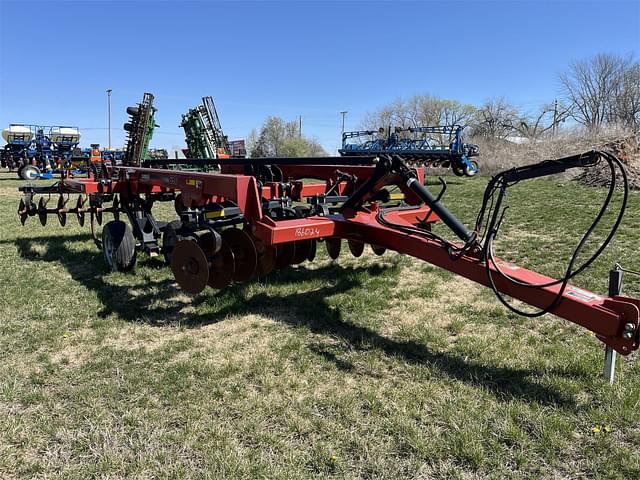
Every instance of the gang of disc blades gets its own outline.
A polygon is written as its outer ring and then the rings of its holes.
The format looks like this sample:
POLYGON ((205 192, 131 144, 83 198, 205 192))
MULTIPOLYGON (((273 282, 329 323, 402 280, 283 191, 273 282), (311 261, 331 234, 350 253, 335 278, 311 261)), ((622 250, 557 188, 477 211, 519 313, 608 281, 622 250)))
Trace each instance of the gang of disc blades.
POLYGON ((162 251, 165 261, 169 265, 171 265, 172 255, 173 250, 175 246, 181 238, 177 233, 176 230, 172 224, 174 222, 170 222, 170 223, 166 225, 162 235, 162 251))

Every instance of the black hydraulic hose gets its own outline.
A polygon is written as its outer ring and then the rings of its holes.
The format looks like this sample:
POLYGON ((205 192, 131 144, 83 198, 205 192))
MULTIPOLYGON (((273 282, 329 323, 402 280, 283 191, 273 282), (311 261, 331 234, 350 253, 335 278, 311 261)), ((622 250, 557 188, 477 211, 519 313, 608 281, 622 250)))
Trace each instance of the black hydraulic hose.
MULTIPOLYGON (((623 196, 621 205, 616 219, 608 235, 595 252, 579 267, 570 273, 569 279, 573 278, 591 265, 600 255, 609 244, 618 229, 625 211, 628 198, 628 179, 626 171, 623 165, 616 157, 605 152, 601 154, 607 159, 611 172, 611 180, 608 192, 600 210, 589 228, 583 236, 576 249, 579 253, 590 236, 602 219, 608 209, 615 191, 616 184, 614 163, 619 167, 623 178, 623 196)), ((519 281, 511 277, 496 265, 496 271, 504 277, 519 285, 527 287, 538 287, 542 288, 560 284, 563 280, 561 279, 550 282, 538 284, 530 284, 519 281)), ((489 254, 493 255, 492 250, 489 254)))
POLYGON ((405 184, 439 216, 446 225, 466 244, 473 240, 475 237, 474 233, 470 231, 462 224, 458 218, 454 215, 443 205, 437 199, 414 175, 405 180, 405 184))
POLYGON ((615 156, 605 152, 598 153, 607 160, 611 171, 611 181, 608 194, 598 214, 587 231, 583 236, 573 253, 563 278, 555 281, 539 284, 533 284, 521 282, 504 273, 498 266, 493 253, 493 241, 496 231, 489 231, 485 246, 485 267, 490 285, 499 301, 514 313, 531 318, 543 315, 556 308, 562 299, 567 286, 570 279, 588 267, 602 252, 609 244, 620 224, 625 211, 628 197, 628 178, 624 166, 615 156), (546 307, 536 312, 526 312, 511 305, 498 290, 490 267, 493 266, 496 272, 511 283, 521 286, 532 288, 543 288, 560 284, 561 286, 553 301, 546 307), (616 170, 615 165, 620 169, 623 180, 623 198, 617 218, 608 235, 593 255, 577 269, 573 271, 573 266, 584 245, 602 219, 610 204, 615 188, 615 182, 616 170))
MULTIPOLYGON (((392 223, 384 218, 384 211, 380 211, 376 218, 379 223, 406 233, 426 237, 440 242, 449 252, 453 259, 459 258, 468 250, 481 244, 477 237, 483 229, 485 215, 490 219, 484 228, 484 258, 487 277, 491 288, 499 301, 513 312, 526 317, 538 317, 555 309, 561 301, 570 280, 589 266, 598 258, 611 241, 621 223, 627 205, 629 190, 627 173, 624 166, 616 156, 606 152, 588 152, 590 153, 568 157, 562 161, 547 161, 526 167, 504 172, 491 179, 484 195, 482 205, 477 217, 475 232, 470 232, 424 187, 410 171, 402 168, 403 179, 408 187, 429 206, 458 237, 465 241, 465 245, 461 247, 450 243, 432 232, 415 227, 392 223), (598 157, 606 159, 611 172, 611 180, 608 193, 598 213, 574 250, 563 278, 549 282, 536 284, 522 282, 510 276, 499 268, 493 252, 493 242, 502 222, 506 207, 500 212, 501 201, 505 194, 507 187, 514 185, 521 180, 548 175, 576 167, 589 167, 599 164, 598 157), (526 312, 511 305, 499 291, 494 280, 495 273, 515 285, 531 288, 544 288, 557 285, 562 285, 552 302, 546 307, 536 312, 526 312), (599 247, 584 263, 574 270, 574 265, 585 244, 599 224, 610 206, 616 187, 616 167, 620 170, 623 184, 623 196, 617 217, 609 233, 599 247), (502 190, 496 200, 495 196, 498 189, 502 190)), ((398 210, 402 208, 386 209, 388 211, 398 210)))

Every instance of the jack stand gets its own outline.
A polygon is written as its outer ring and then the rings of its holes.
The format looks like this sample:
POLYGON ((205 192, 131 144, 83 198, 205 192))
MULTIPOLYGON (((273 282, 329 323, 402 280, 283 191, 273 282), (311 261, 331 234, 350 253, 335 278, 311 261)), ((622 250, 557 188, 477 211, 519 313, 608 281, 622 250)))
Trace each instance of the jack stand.
MULTIPOLYGON (((617 357, 617 352, 610 347, 605 347, 604 368, 603 375, 610 385, 614 384, 615 374, 615 369, 617 357)), ((613 269, 609 273, 609 296, 612 297, 621 294, 623 275, 624 271, 616 264, 613 269)))
POLYGON ((615 368, 617 357, 617 352, 610 347, 605 347, 604 368, 604 372, 603 372, 605 380, 607 380, 609 384, 613 385, 615 378, 615 368))

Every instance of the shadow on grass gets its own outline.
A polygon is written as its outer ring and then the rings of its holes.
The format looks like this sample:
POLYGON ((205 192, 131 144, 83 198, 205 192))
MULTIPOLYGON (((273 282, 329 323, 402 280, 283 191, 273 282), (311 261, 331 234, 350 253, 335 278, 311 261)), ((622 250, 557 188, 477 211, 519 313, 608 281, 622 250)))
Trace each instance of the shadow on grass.
POLYGON ((426 365, 453 379, 486 389, 506 400, 512 397, 568 408, 575 408, 575 401, 568 395, 538 383, 534 378, 547 374, 575 377, 572 373, 565 370, 541 371, 482 364, 450 353, 431 351, 425 344, 411 340, 401 340, 389 338, 368 327, 355 324, 344 319, 339 308, 331 308, 327 301, 330 296, 362 286, 354 278, 360 272, 365 271, 369 274, 376 274, 371 267, 348 269, 332 265, 322 269, 311 271, 304 269, 293 272, 301 280, 308 276, 336 279, 334 285, 315 290, 273 297, 265 293, 246 297, 217 312, 218 316, 265 313, 270 317, 295 327, 304 327, 315 333, 339 339, 341 344, 336 352, 335 347, 327 348, 311 345, 307 347, 317 355, 335 364, 337 368, 347 372, 357 372, 357 367, 342 357, 346 352, 380 350, 387 356, 396 357, 410 364, 426 365), (336 273, 342 278, 335 278, 336 273))
MULTIPOLYGON (((262 314, 296 328, 303 327, 313 332, 339 339, 341 344, 337 353, 315 346, 309 346, 310 350, 320 357, 335 364, 338 369, 353 373, 358 369, 348 361, 340 357, 343 352, 380 350, 387 356, 400 358, 411 364, 425 365, 453 379, 491 391, 497 396, 506 400, 512 398, 575 409, 575 403, 570 395, 545 386, 536 381, 535 377, 550 373, 554 375, 567 376, 567 372, 561 371, 543 372, 532 370, 481 364, 446 352, 432 352, 422 343, 411 340, 398 340, 385 337, 371 328, 355 324, 343 318, 341 310, 327 303, 329 298, 363 287, 362 276, 399 275, 401 269, 377 265, 358 267, 345 267, 335 264, 312 270, 303 266, 277 271, 269 277, 268 285, 291 286, 292 293, 271 294, 267 292, 249 295, 250 284, 238 284, 216 293, 198 295, 189 303, 211 313, 181 313, 186 303, 171 299, 179 296, 180 292, 173 279, 156 280, 147 276, 138 279, 134 285, 118 285, 107 282, 101 252, 92 249, 77 251, 67 248, 68 242, 89 242, 92 238, 87 234, 71 236, 54 236, 15 240, 20 256, 29 260, 61 263, 69 272, 73 279, 95 292, 103 306, 98 315, 104 317, 113 313, 128 321, 162 325, 177 322, 188 327, 196 327, 220 321, 231 315, 262 314), (296 291, 296 285, 311 280, 324 286, 314 290, 296 291), (46 251, 34 248, 36 243, 48 245, 46 251)), ((162 262, 153 259, 144 263, 145 268, 161 268, 162 262)))

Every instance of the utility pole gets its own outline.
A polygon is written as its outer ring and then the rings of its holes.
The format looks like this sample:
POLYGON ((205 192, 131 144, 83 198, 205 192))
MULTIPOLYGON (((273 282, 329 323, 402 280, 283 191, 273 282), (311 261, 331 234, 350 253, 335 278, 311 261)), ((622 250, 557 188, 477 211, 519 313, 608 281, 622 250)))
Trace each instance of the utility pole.
POLYGON ((342 134, 344 134, 345 130, 345 117, 348 113, 348 111, 341 111, 340 113, 342 116, 342 134))
POLYGON ((108 149, 111 150, 111 99, 112 89, 107 89, 108 101, 108 149))
POLYGON ((299 115, 299 137, 302 138, 302 115, 299 115))

